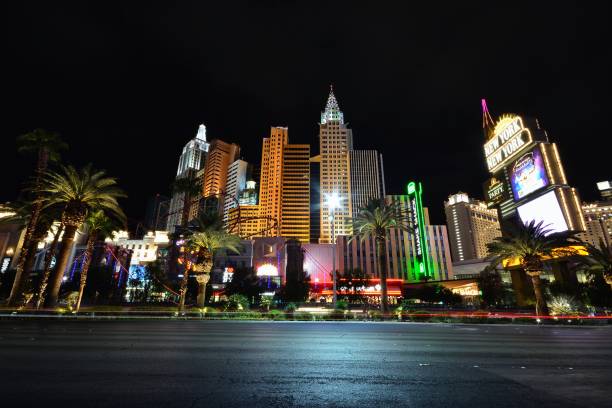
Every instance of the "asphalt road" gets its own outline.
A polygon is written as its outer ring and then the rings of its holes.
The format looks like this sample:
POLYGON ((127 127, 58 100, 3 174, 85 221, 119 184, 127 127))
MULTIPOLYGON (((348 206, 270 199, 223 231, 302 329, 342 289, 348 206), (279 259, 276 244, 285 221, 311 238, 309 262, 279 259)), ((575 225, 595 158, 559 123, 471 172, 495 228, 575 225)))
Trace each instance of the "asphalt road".
POLYGON ((437 324, 179 321, 0 321, 0 407, 51 407, 290 407, 294 406, 383 407, 511 407, 612 406, 612 327, 590 328, 437 324))

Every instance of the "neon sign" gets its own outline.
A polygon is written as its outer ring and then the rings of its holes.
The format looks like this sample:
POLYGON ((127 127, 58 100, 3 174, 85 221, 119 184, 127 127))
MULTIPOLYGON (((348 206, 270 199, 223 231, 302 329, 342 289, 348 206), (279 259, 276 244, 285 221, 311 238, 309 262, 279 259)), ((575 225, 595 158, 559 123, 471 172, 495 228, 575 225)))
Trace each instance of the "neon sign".
POLYGON ((495 128, 493 136, 490 140, 485 143, 484 150, 488 169, 491 173, 495 172, 505 164, 510 159, 520 152, 525 147, 531 144, 533 140, 530 130, 524 126, 521 116, 505 116, 500 119, 495 128))
POLYGON ((415 255, 412 263, 412 267, 415 279, 419 280, 431 277, 433 269, 429 255, 425 225, 425 220, 422 202, 422 187, 421 183, 409 182, 407 189, 410 205, 410 225, 414 239, 415 247, 415 255))

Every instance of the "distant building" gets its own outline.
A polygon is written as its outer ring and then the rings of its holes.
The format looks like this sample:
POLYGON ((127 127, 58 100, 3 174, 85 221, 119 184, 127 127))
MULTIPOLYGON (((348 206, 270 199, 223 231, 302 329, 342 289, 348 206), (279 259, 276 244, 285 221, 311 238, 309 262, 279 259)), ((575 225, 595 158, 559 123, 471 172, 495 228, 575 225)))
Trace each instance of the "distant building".
POLYGON ((272 127, 270 137, 263 139, 261 166, 261 179, 259 203, 262 236, 282 236, 286 238, 294 238, 307 243, 310 237, 310 146, 306 144, 288 144, 288 129, 284 127, 272 127))
POLYGON ((310 243, 318 243, 321 235, 321 204, 320 181, 320 166, 321 156, 317 155, 310 159, 310 243))
POLYGON ((487 244, 491 242, 497 237, 501 236, 500 225, 496 209, 489 209, 485 203, 477 200, 471 199, 464 193, 459 193, 451 195, 444 205, 452 252, 454 262, 484 258, 488 255, 487 248, 487 244))
POLYGON ((170 202, 170 198, 159 194, 157 194, 148 200, 145 214, 144 225, 147 230, 165 230, 166 228, 170 202))
POLYGON ((209 197, 217 197, 219 200, 219 211, 222 215, 224 207, 224 195, 226 192, 228 177, 228 172, 231 164, 235 162, 240 152, 240 148, 237 144, 225 142, 216 138, 211 142, 206 164, 204 168, 204 176, 202 196, 205 199, 209 197))
POLYGON ((600 191, 601 199, 604 201, 612 201, 612 182, 610 181, 604 181, 596 183, 599 191, 600 191))
POLYGON ((349 152, 350 170, 350 181, 352 216, 354 219, 361 209, 372 199, 382 199, 385 195, 384 175, 383 166, 382 155, 375 150, 352 150, 349 152))
POLYGON ((340 198, 339 207, 334 210, 334 236, 345 235, 349 237, 352 233, 352 208, 349 152, 353 147, 353 136, 352 131, 344 121, 344 117, 334 94, 331 89, 325 109, 322 113, 319 127, 320 155, 320 212, 321 243, 332 243, 331 212, 328 202, 328 197, 336 195, 340 198))
POLYGON ((224 199, 223 202, 224 209, 223 210, 223 219, 225 223, 227 223, 229 212, 229 210, 238 206, 239 204, 239 194, 245 190, 248 164, 246 161, 238 159, 229 165, 224 199))
POLYGON ((609 246, 612 244, 612 200, 592 203, 583 203, 582 210, 585 218, 586 230, 579 235, 583 240, 598 247, 602 241, 609 246))
POLYGON ((238 197, 238 201, 240 205, 247 205, 254 206, 258 204, 258 193, 256 181, 252 180, 248 180, 246 183, 246 188, 240 191, 238 197))
MULTIPOLYGON (((206 140, 206 127, 201 123, 195 138, 188 142, 183 149, 179 162, 176 178, 195 178, 197 172, 205 166, 206 158, 210 145, 206 140)), ((188 221, 189 220, 183 220, 183 216, 185 207, 185 193, 174 193, 170 201, 166 229, 170 232, 174 232, 176 226, 188 221)), ((187 204, 191 207, 191 203, 187 204)))

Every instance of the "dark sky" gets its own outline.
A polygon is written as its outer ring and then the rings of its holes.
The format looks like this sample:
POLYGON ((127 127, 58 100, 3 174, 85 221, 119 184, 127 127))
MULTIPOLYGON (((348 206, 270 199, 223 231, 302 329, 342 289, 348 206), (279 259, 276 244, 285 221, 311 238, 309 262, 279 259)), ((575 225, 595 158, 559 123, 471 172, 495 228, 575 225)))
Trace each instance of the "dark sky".
POLYGON ((3 176, 0 201, 14 199, 34 161, 14 154, 14 137, 38 127, 60 132, 72 147, 64 159, 79 166, 89 162, 117 177, 130 196, 124 205, 132 219, 142 218, 147 197, 166 191, 175 173, 181 147, 194 136, 199 123, 206 123, 209 137, 240 143, 246 160, 256 162, 260 159, 261 139, 269 134, 269 126, 289 126, 290 142, 317 144, 319 115, 332 82, 342 110, 354 131, 355 148, 378 148, 384 155, 388 193, 402 193, 407 180, 415 179, 424 182, 424 204, 431 208, 433 222, 443 222, 442 200, 460 189, 480 198, 481 186, 487 176, 482 150, 480 99, 486 97, 493 115, 512 111, 538 117, 558 146, 570 181, 587 200, 597 198, 595 182, 610 178, 609 117, 610 103, 610 11, 606 2, 428 2, 426 6, 413 2, 324 2, 302 1, 198 2, 159 6, 104 2, 12 2, 0 12, 2 52, 2 97, 0 171, 3 176))

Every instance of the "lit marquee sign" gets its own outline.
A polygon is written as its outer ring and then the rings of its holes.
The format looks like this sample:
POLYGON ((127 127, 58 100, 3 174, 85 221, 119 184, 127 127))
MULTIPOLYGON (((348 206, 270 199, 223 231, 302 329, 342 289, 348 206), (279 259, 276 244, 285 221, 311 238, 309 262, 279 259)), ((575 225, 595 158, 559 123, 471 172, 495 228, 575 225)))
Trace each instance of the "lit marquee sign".
POLYGON ((502 173, 485 182, 484 189, 487 205, 488 208, 491 208, 501 203, 509 198, 509 190, 505 181, 505 177, 502 173))
POLYGON ((413 235, 415 244, 415 256, 413 260, 413 271, 416 279, 421 279, 432 276, 432 272, 433 268, 430 264, 425 227, 425 221, 422 203, 422 187, 421 183, 410 182, 407 187, 407 191, 411 208, 410 215, 410 225, 413 231, 413 235))
POLYGON ((524 126, 523 119, 519 116, 505 116, 500 119, 495 127, 493 137, 485 143, 484 149, 488 170, 493 173, 500 169, 505 163, 533 142, 533 138, 529 129, 524 126))

